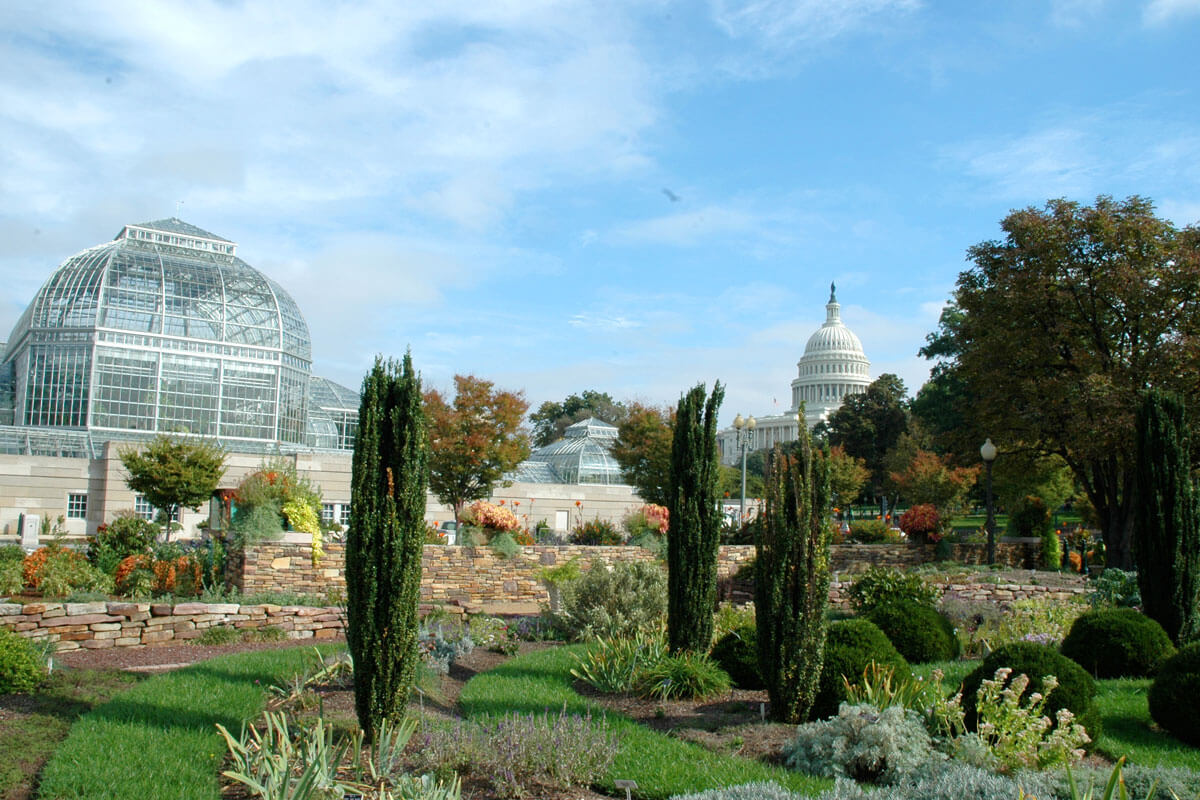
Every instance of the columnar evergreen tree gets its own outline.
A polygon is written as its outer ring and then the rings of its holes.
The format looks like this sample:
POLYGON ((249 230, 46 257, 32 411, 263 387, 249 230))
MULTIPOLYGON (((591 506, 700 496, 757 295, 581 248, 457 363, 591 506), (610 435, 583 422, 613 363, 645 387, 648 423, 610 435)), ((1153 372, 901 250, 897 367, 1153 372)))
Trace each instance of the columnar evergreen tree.
POLYGON ((1184 404, 1177 395, 1151 389, 1145 396, 1136 420, 1137 448, 1136 478, 1137 518, 1133 546, 1144 612, 1161 625, 1174 642, 1181 644, 1200 638, 1200 614, 1196 608, 1200 596, 1200 517, 1196 486, 1191 476, 1191 443, 1184 404))
POLYGON ((802 429, 800 438, 787 453, 777 445, 769 461, 764 516, 756 528, 755 603, 759 667, 769 694, 772 719, 795 724, 803 722, 816 696, 823 661, 826 632, 825 612, 830 582, 830 457, 814 453, 808 433, 802 429))
POLYGON ((354 666, 355 702, 360 725, 370 740, 383 720, 397 721, 403 714, 418 668, 418 606, 425 527, 424 518, 427 477, 427 443, 419 375, 414 374, 410 353, 400 363, 378 359, 363 383, 358 430, 352 464, 351 515, 346 544, 347 639, 354 666))
POLYGON ((673 435, 668 496, 669 519, 668 546, 668 639, 671 652, 690 651, 707 652, 711 644, 717 583, 717 561, 721 518, 717 503, 719 464, 716 436, 718 411, 725 391, 718 381, 706 402, 704 384, 699 384, 680 399, 673 435))

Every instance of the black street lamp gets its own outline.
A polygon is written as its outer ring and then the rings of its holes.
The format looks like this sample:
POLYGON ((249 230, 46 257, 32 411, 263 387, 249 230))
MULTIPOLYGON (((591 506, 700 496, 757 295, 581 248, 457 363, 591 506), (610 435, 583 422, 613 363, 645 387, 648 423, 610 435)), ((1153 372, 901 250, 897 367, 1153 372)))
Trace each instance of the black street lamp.
POLYGON ((741 492, 739 525, 744 523, 746 518, 745 511, 747 463, 747 448, 752 445, 756 423, 755 417, 751 416, 747 419, 742 417, 739 413, 733 422, 736 432, 736 442, 741 451, 741 492))
POLYGON ((980 449, 980 455, 985 464, 986 478, 986 510, 987 515, 985 525, 987 536, 987 563, 991 565, 995 564, 995 525, 992 484, 992 467, 997 455, 997 448, 988 437, 980 449))

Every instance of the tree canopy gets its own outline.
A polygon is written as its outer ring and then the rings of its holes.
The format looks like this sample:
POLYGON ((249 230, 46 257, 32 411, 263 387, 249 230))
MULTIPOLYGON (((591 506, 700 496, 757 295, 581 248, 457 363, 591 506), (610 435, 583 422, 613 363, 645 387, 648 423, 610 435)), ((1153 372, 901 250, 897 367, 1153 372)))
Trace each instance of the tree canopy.
POLYGON ((974 266, 960 274, 953 300, 957 313, 947 317, 922 353, 942 360, 941 368, 963 387, 954 406, 978 432, 992 438, 1003 453, 1010 448, 1027 448, 1040 455, 1059 454, 1073 470, 1098 514, 1111 565, 1129 569, 1134 516, 1133 430, 1140 392, 1151 386, 1195 398, 1200 378, 1200 230, 1193 226, 1181 230, 1155 215, 1151 201, 1136 196, 1120 201, 1101 195, 1092 207, 1061 199, 1012 212, 1000 223, 1005 238, 981 243, 968 250, 974 266))
POLYGON ((470 376, 455 375, 456 394, 451 404, 436 390, 428 390, 424 396, 430 448, 429 468, 429 487, 441 502, 453 508, 457 520, 465 504, 489 497, 504 473, 512 470, 530 454, 529 438, 520 425, 528 405, 522 393, 495 389, 492 382, 470 376))
POLYGON ((872 382, 863 393, 847 396, 839 409, 831 414, 825 427, 830 445, 843 447, 846 454, 862 460, 870 473, 871 486, 877 495, 883 492, 887 475, 885 457, 901 435, 908 430, 908 413, 906 405, 906 390, 903 382, 897 375, 885 373, 872 382))
POLYGON ((207 440, 159 435, 142 450, 132 448, 121 450, 119 456, 129 476, 125 481, 132 491, 142 494, 150 504, 158 509, 163 520, 166 539, 170 538, 171 524, 181 507, 196 510, 210 499, 225 471, 226 451, 214 442, 207 440))
POLYGON ((628 410, 625 404, 614 400, 608 393, 591 390, 586 390, 580 394, 572 394, 560 402, 545 401, 529 418, 533 426, 533 446, 538 447, 546 446, 563 437, 564 432, 567 427, 586 418, 593 417, 618 426, 628 416, 628 410))
POLYGON ((628 416, 618 425, 618 437, 610 452, 621 467, 624 478, 645 502, 667 506, 669 498, 669 478, 675 414, 673 409, 653 407, 634 402, 630 405, 628 416))

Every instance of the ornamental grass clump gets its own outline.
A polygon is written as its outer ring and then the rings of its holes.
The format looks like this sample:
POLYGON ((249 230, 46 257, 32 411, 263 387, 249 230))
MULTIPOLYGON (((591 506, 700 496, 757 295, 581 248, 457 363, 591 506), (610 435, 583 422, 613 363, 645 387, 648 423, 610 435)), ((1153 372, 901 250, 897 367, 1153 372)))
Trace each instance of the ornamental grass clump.
POLYGON ((667 701, 681 699, 703 699, 729 692, 731 678, 708 655, 689 651, 680 651, 647 663, 635 676, 634 691, 643 697, 667 701))
POLYGON ((584 656, 575 656, 577 665, 569 671, 571 675, 604 693, 622 693, 632 691, 641 671, 647 666, 658 662, 668 654, 665 639, 661 633, 651 635, 639 632, 632 637, 601 639, 588 649, 584 656))

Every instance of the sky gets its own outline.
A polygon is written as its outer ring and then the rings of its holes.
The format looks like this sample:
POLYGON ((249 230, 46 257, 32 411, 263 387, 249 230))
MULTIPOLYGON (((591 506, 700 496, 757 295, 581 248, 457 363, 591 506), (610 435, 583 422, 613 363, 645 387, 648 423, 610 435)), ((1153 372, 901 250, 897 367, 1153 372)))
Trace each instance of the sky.
POLYGON ((409 348, 426 386, 450 390, 454 374, 472 374, 525 394, 532 407, 592 388, 619 399, 671 405, 697 381, 727 385, 721 419, 784 412, 805 342, 824 320, 830 282, 836 282, 843 320, 862 340, 873 374, 897 373, 915 395, 931 365, 918 355, 975 243, 1001 237, 999 223, 1008 212, 1063 197, 1089 204, 1099 195, 1149 197, 1162 215, 1181 227, 1200 221, 1200 0, 1009 0, 997 4, 923 0, 825 0, 529 2, 335 3, 324 0, 140 2, 0 3, 0 339, 60 262, 135 223, 175 216, 240 244, 237 255, 290 290, 311 326, 314 372, 356 389, 377 354, 400 356, 409 348))

